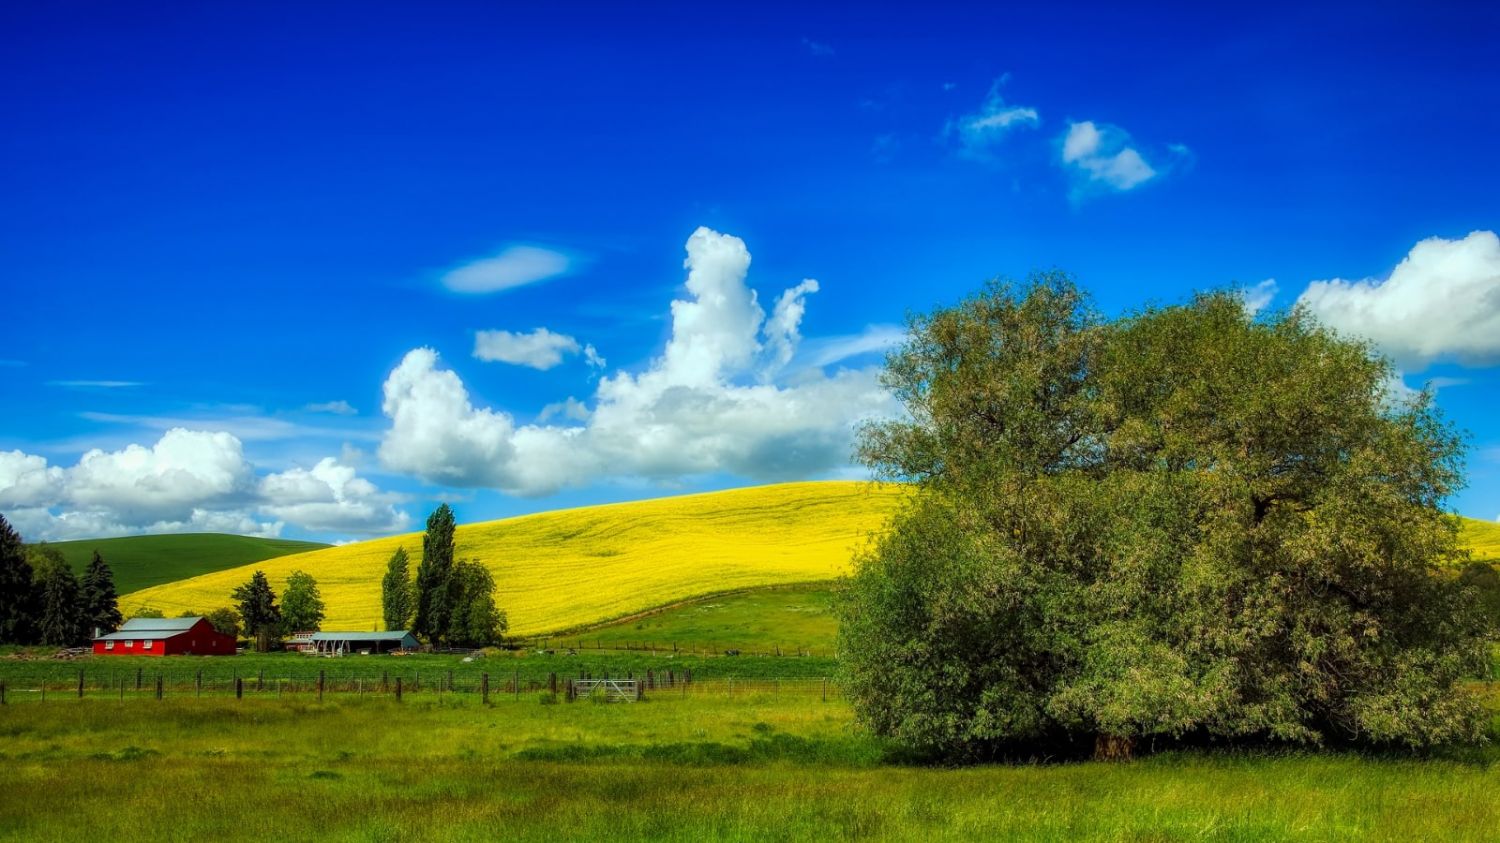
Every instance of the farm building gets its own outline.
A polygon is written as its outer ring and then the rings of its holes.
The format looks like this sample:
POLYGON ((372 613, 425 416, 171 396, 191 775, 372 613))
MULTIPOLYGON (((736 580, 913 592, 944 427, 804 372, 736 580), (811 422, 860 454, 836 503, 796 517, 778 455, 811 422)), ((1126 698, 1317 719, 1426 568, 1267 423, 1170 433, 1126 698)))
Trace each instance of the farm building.
POLYGON ((351 653, 385 653, 395 651, 411 651, 419 648, 419 641, 408 631, 384 631, 380 632, 315 632, 310 635, 311 649, 304 647, 302 651, 326 655, 341 655, 351 653))
POLYGON ((236 639, 216 631, 203 617, 169 618, 131 618, 117 631, 94 638, 93 653, 104 655, 233 655, 236 651, 236 639))

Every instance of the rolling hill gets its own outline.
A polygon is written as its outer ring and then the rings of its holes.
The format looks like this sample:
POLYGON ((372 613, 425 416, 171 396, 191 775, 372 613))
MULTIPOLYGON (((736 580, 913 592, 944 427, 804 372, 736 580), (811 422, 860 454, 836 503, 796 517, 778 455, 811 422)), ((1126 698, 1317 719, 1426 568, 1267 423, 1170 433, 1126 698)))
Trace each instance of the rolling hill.
MULTIPOLYGON (((511 634, 528 635, 572 629, 713 592, 832 579, 846 570, 853 551, 885 523, 903 495, 901 488, 861 482, 817 482, 785 484, 550 512, 457 527, 457 556, 481 560, 496 577, 499 604, 508 612, 511 634)), ((408 549, 414 569, 421 555, 420 532, 291 555, 198 576, 128 594, 120 603, 126 613, 147 605, 172 615, 187 610, 204 611, 230 604, 230 592, 258 569, 264 570, 279 593, 291 571, 302 569, 317 578, 327 607, 326 629, 372 629, 380 624, 380 582, 390 555, 399 545, 408 549)))
POLYGON ((1461 539, 1470 549, 1475 560, 1500 562, 1500 522, 1461 518, 1460 535, 1461 539))
POLYGON ((286 555, 329 547, 321 543, 209 533, 138 536, 48 543, 49 547, 59 550, 72 568, 81 573, 97 549, 113 572, 117 591, 121 594, 286 555))

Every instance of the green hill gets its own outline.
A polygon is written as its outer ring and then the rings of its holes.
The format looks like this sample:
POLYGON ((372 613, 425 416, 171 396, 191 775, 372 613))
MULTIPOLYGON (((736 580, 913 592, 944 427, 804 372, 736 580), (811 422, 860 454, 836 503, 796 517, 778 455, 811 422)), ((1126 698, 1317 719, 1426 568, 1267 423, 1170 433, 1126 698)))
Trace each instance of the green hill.
POLYGON ((259 538, 225 534, 203 533, 136 536, 48 543, 49 547, 57 548, 76 571, 82 572, 96 549, 113 571, 117 592, 122 595, 145 588, 291 554, 324 548, 324 544, 284 539, 259 538))
POLYGON ((1462 518, 1460 529, 1461 540, 1471 551, 1475 560, 1500 562, 1500 522, 1462 518))

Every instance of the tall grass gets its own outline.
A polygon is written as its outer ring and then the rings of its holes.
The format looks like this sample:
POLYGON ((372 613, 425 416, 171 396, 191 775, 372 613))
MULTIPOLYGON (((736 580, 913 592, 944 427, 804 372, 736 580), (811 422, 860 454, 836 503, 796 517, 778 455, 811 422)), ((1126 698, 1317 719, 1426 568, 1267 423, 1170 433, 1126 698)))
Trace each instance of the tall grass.
POLYGON ((941 769, 903 764, 886 745, 851 727, 843 703, 762 698, 663 698, 633 705, 539 704, 532 697, 482 707, 472 697, 398 705, 387 700, 293 701, 86 701, 0 709, 0 839, 27 840, 713 840, 1197 840, 1492 840, 1500 822, 1500 756, 1494 747, 1464 756, 1419 759, 1346 753, 1184 752, 1115 764, 1081 763, 941 769))

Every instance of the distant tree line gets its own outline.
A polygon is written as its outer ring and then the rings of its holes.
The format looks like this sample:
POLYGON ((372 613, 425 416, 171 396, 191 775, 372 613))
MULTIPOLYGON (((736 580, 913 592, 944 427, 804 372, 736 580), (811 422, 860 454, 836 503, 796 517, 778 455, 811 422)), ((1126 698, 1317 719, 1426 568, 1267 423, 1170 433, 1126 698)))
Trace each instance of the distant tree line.
POLYGON ((27 546, 4 517, 0 515, 0 644, 36 644, 62 646, 76 646, 90 641, 95 629, 105 632, 116 630, 121 621, 112 571, 97 551, 81 577, 76 575, 58 550, 45 544, 27 546))

